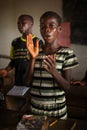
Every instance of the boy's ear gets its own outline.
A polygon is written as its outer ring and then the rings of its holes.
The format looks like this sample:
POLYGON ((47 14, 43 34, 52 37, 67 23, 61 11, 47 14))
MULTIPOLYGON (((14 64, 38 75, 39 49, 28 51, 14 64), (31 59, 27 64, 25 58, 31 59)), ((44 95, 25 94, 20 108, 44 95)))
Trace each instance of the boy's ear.
POLYGON ((61 32, 61 26, 58 27, 58 32, 61 32))

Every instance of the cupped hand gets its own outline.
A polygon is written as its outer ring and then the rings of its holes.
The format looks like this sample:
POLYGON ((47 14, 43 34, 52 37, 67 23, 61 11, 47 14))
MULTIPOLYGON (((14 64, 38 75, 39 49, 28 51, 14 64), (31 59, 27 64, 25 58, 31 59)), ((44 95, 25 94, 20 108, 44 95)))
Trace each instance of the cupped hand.
POLYGON ((39 52, 39 41, 37 39, 35 44, 34 45, 32 38, 32 34, 28 34, 30 35, 27 35, 27 41, 26 46, 27 44, 27 48, 32 57, 35 58, 38 56, 39 52))
POLYGON ((56 61, 53 56, 49 55, 47 56, 45 56, 43 60, 43 68, 49 72, 49 73, 53 74, 53 73, 56 68, 56 61))

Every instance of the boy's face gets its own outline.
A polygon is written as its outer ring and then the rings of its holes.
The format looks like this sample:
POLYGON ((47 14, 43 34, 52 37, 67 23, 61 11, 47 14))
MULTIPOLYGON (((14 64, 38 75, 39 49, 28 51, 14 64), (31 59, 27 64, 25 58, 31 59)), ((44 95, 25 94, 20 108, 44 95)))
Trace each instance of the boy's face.
POLYGON ((22 17, 18 19, 17 25, 20 33, 25 34, 29 34, 31 31, 33 23, 26 17, 22 17))
POLYGON ((50 43, 52 43, 57 39, 59 31, 60 26, 58 26, 58 23, 56 19, 57 18, 51 17, 47 18, 43 18, 40 23, 40 31, 42 36, 45 41, 45 42, 50 43))

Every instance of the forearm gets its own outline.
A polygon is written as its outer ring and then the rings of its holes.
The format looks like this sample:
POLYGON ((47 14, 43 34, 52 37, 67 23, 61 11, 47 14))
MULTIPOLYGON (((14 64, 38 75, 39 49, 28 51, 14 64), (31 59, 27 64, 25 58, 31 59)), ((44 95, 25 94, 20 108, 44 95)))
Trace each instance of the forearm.
POLYGON ((70 77, 68 78, 64 78, 61 74, 60 75, 56 69, 52 74, 53 77, 63 90, 65 91, 69 90, 70 86, 70 77))
POLYGON ((8 73, 11 69, 12 70, 14 62, 13 64, 13 60, 11 60, 8 65, 8 66, 4 68, 7 70, 8 73))
POLYGON ((5 68, 6 70, 8 72, 12 69, 10 65, 9 65, 5 68))

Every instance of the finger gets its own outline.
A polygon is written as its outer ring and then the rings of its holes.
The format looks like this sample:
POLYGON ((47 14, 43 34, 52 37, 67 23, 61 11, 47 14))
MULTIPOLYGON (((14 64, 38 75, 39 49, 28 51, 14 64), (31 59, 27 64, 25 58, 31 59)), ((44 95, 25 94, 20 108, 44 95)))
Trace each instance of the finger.
POLYGON ((49 59, 48 59, 51 65, 56 63, 56 55, 54 53, 53 55, 49 55, 49 59))
POLYGON ((54 60, 52 56, 49 55, 45 57, 45 61, 47 61, 51 66, 54 62, 54 60))
POLYGON ((29 46, 32 45, 32 41, 33 43, 32 39, 32 35, 30 34, 28 35, 27 36, 27 40, 26 45, 28 50, 29 50, 29 46))
POLYGON ((51 65, 50 64, 47 60, 44 59, 43 61, 43 65, 42 65, 46 70, 46 68, 50 68, 51 65))
POLYGON ((39 40, 36 40, 36 41, 35 45, 37 49, 39 46, 39 40))
POLYGON ((30 35, 27 35, 27 44, 33 43, 32 42, 32 34, 28 34, 30 35))
POLYGON ((47 71, 50 72, 49 68, 45 65, 45 66, 42 67, 47 71))

